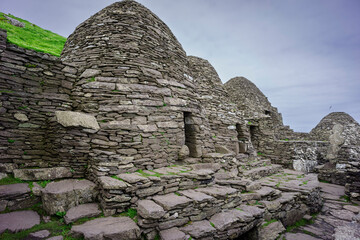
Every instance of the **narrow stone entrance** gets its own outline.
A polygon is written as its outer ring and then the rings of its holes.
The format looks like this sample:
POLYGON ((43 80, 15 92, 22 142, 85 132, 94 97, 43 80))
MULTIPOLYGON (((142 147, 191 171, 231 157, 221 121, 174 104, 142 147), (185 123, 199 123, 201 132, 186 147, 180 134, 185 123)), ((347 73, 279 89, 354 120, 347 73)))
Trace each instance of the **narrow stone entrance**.
POLYGON ((250 126, 250 137, 252 144, 255 149, 258 149, 259 145, 259 133, 258 133, 259 131, 257 126, 250 126))
POLYGON ((192 113, 188 112, 184 112, 184 120, 185 138, 185 144, 189 149, 189 156, 192 157, 197 157, 196 138, 196 133, 194 121, 192 115, 192 113))
POLYGON ((237 137, 238 141, 238 147, 237 145, 238 150, 237 153, 246 153, 248 147, 246 141, 246 136, 244 131, 240 124, 236 124, 237 137))

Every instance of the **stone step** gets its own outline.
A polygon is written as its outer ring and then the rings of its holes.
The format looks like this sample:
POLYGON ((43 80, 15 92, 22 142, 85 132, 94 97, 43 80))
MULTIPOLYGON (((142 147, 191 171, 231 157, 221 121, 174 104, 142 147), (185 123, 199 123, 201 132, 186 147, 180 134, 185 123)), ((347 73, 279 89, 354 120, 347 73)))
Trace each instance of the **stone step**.
POLYGON ((66 212, 71 208, 84 203, 90 203, 95 201, 98 192, 94 183, 88 180, 69 179, 56 182, 52 182, 48 184, 42 191, 42 197, 43 207, 45 211, 49 214, 53 215, 57 212, 66 212))
POLYGON ((309 210, 307 206, 302 203, 300 199, 301 194, 297 192, 283 192, 280 197, 272 201, 259 201, 255 204, 260 204, 267 210, 268 218, 281 220, 282 224, 285 226, 289 226, 302 219, 306 215, 309 210))
POLYGON ((243 176, 252 180, 257 180, 262 178, 268 176, 281 172, 283 170, 281 165, 271 164, 273 165, 267 166, 259 167, 251 169, 252 170, 247 170, 243 172, 243 176))
POLYGON ((258 224, 261 220, 265 210, 252 206, 245 205, 241 205, 237 207, 237 208, 218 213, 212 216, 209 220, 205 220, 197 221, 190 222, 184 226, 180 227, 176 227, 165 230, 160 231, 160 235, 162 240, 171 240, 190 239, 190 237, 193 239, 233 239, 239 236, 248 231, 258 224))
POLYGON ((19 211, 2 214, 0 214, 0 234, 7 230, 12 233, 14 233, 28 229, 29 229, 36 225, 40 223, 40 217, 37 212, 32 211, 28 210, 26 211, 19 211))
POLYGON ((32 195, 31 188, 30 190, 29 184, 25 183, 20 183, 16 184, 2 185, 0 187, 0 211, 4 211, 5 209, 12 210, 16 210, 25 209, 30 207, 39 202, 40 202, 40 198, 32 195))
POLYGON ((241 172, 246 170, 250 170, 254 168, 269 166, 272 164, 270 159, 254 159, 256 160, 251 160, 243 162, 240 163, 239 170, 241 172))
POLYGON ((72 223, 82 218, 88 217, 87 218, 95 217, 99 216, 102 212, 99 208, 98 204, 94 203, 89 203, 87 204, 81 204, 77 206, 73 207, 69 209, 64 217, 65 223, 68 224, 72 223))
POLYGON ((48 180, 52 180, 64 178, 71 178, 73 175, 70 167, 54 167, 52 168, 47 168, 27 169, 14 169, 13 173, 15 178, 18 178, 22 180, 31 181, 48 180))
POLYGON ((96 239, 100 240, 111 239, 120 239, 135 240, 140 239, 140 230, 136 223, 132 219, 128 217, 106 217, 104 218, 99 218, 85 222, 85 223, 80 225, 76 225, 72 227, 70 233, 73 237, 78 238, 83 237, 85 240, 90 239, 96 239))

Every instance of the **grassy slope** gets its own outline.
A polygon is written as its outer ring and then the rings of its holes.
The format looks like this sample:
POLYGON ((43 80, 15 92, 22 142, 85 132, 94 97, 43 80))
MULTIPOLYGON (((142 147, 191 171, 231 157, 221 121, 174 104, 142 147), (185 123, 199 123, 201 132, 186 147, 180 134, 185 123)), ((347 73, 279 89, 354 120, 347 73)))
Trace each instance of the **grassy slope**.
POLYGON ((27 21, 13 16, 9 14, 9 16, 22 22, 26 24, 24 28, 17 27, 12 25, 8 22, 4 16, 4 13, 0 12, 0 28, 7 30, 7 38, 9 42, 17 45, 24 48, 28 49, 32 49, 36 51, 48 53, 56 56, 60 56, 62 50, 65 44, 66 38, 47 30, 41 28, 27 21))

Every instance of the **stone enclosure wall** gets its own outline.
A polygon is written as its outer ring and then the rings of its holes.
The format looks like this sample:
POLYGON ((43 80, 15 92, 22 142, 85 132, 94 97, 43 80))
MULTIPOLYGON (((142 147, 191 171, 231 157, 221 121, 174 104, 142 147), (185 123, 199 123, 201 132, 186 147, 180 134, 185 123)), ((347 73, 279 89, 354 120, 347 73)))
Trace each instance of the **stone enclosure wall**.
POLYGON ((13 168, 19 167, 23 168, 28 167, 46 167, 56 165, 62 165, 53 148, 51 142, 60 136, 55 136, 50 130, 48 125, 56 110, 67 110, 71 109, 71 104, 69 96, 75 77, 72 73, 77 72, 73 68, 62 63, 59 59, 48 54, 23 49, 11 44, 6 41, 7 36, 5 31, 0 30, 0 113, 0 158, 2 170, 9 171, 13 168))

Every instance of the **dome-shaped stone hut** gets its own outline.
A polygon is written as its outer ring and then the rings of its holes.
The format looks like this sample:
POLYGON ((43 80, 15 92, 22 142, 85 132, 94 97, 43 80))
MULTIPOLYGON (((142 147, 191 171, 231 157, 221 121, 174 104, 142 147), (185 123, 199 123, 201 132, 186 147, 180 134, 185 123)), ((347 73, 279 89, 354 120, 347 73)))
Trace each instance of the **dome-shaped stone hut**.
POLYGON ((198 57, 190 56, 188 57, 190 73, 194 80, 201 105, 204 109, 205 118, 209 127, 210 138, 208 143, 211 147, 215 147, 216 152, 226 153, 230 152, 239 153, 253 153, 253 150, 249 135, 249 128, 246 121, 244 119, 243 111, 238 111, 238 107, 230 101, 229 95, 215 69, 207 60, 198 57))
POLYGON ((85 112, 94 116, 99 123, 100 128, 90 139, 90 151, 91 161, 100 166, 103 162, 119 161, 120 156, 132 159, 122 161, 125 167, 122 171, 127 171, 133 167, 150 169, 168 165, 177 160, 181 146, 185 144, 189 145, 191 155, 198 157, 202 156, 201 146, 203 137, 196 125, 201 125, 200 106, 195 96, 194 85, 188 71, 186 53, 169 28, 152 12, 137 2, 127 0, 112 4, 94 15, 77 27, 73 34, 69 36, 61 56, 63 62, 72 64, 78 71, 77 79, 72 90, 73 107, 74 111, 85 112), (185 122, 192 123, 192 127, 185 129, 185 122), (193 132, 185 134, 186 130, 193 132), (195 116, 197 121, 192 121, 195 116))
POLYGON ((272 106, 268 99, 254 83, 244 77, 236 77, 231 79, 224 84, 225 89, 228 91, 231 101, 238 105, 240 109, 245 111, 246 116, 251 117, 259 117, 269 116, 273 119, 274 125, 278 126, 283 124, 281 115, 276 108, 272 106))
POLYGON ((343 161, 348 161, 354 159, 360 159, 360 125, 349 114, 342 112, 332 112, 323 118, 316 127, 311 130, 310 135, 312 138, 321 141, 329 141, 330 145, 327 154, 327 159, 338 162, 343 161))

